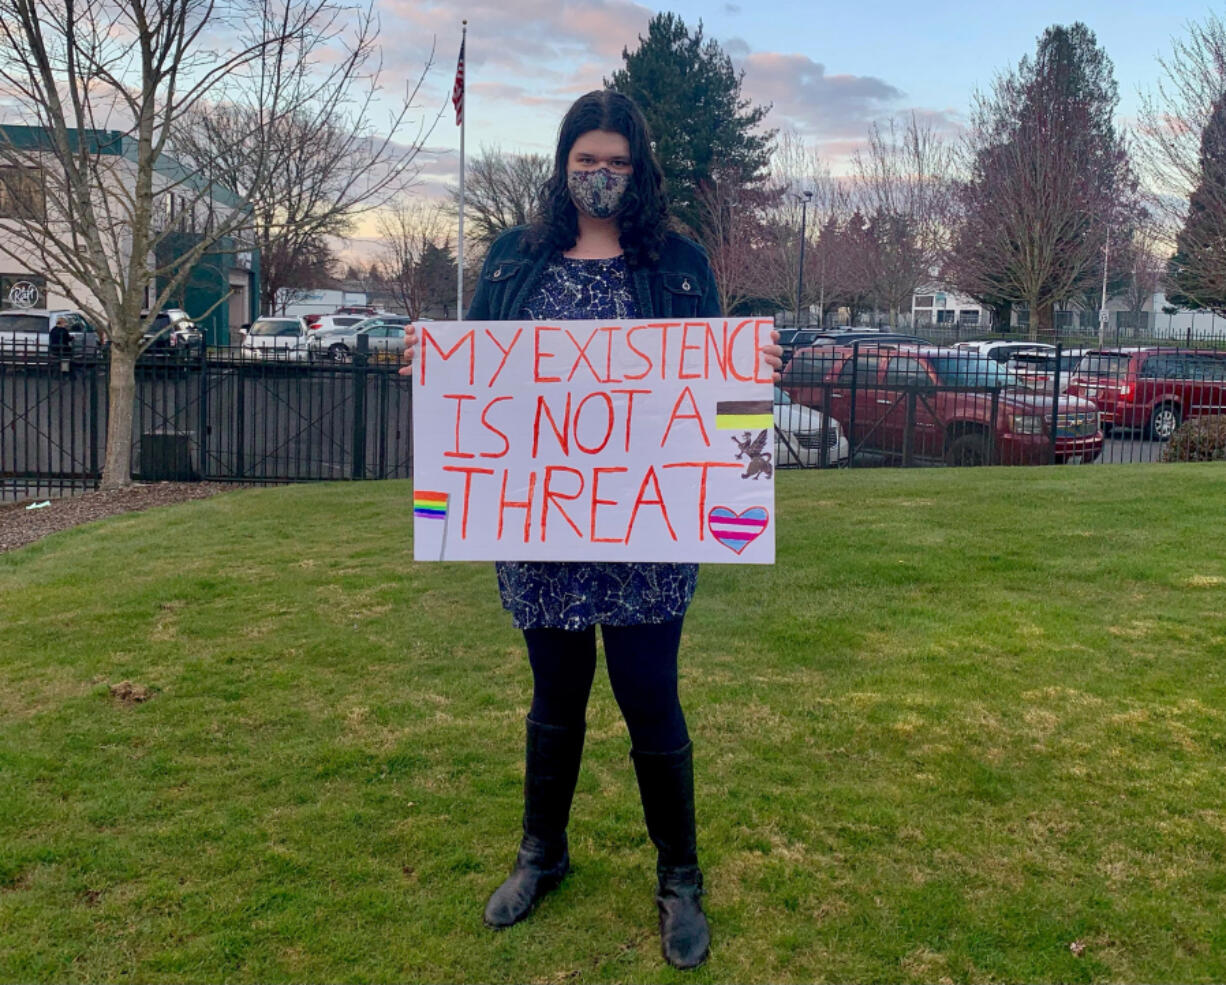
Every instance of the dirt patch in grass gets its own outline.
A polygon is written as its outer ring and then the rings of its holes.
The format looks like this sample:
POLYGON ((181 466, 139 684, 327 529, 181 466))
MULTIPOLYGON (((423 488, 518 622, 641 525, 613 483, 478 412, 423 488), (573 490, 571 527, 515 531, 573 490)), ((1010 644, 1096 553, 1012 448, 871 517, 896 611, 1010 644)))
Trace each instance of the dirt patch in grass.
POLYGON ((202 482, 198 483, 161 482, 133 485, 113 490, 99 490, 47 500, 0 504, 0 554, 16 549, 55 532, 111 516, 181 502, 206 498, 240 487, 234 484, 202 482), (31 504, 49 501, 48 506, 30 510, 31 504))
POLYGON ((109 690, 110 695, 116 702, 125 706, 132 706, 143 703, 154 697, 154 692, 146 686, 125 680, 115 684, 110 685, 109 690))

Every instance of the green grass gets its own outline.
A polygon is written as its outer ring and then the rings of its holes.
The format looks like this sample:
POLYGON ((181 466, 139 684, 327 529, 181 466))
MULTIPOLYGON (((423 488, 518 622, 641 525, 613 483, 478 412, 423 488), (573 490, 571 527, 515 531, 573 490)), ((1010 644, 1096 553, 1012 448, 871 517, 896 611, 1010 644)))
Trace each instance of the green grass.
POLYGON ((246 491, 76 528, 0 558, 0 979, 11 981, 1220 981, 1226 978, 1226 547, 1221 466, 1074 467, 782 474, 778 484, 779 560, 775 568, 704 567, 683 646, 683 695, 696 745, 700 843, 715 945, 707 967, 685 975, 662 966, 654 927, 654 861, 644 834, 624 730, 602 673, 589 710, 590 736, 572 822, 573 873, 528 923, 498 934, 483 929, 480 909, 511 863, 517 838, 523 719, 531 684, 520 640, 499 607, 490 565, 415 565, 410 561, 408 483, 329 484, 246 491), (130 708, 111 700, 108 685, 126 679, 153 689, 154 699, 130 708))

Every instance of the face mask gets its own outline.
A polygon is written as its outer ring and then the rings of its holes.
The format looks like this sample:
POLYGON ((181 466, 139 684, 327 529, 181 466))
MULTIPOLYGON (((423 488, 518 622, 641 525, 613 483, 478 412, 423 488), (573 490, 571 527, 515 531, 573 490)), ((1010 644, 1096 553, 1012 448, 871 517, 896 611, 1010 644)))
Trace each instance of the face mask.
POLYGON ((593 218, 604 219, 611 217, 619 211, 630 181, 630 174, 616 174, 606 167, 594 170, 568 172, 568 190, 577 209, 593 218))

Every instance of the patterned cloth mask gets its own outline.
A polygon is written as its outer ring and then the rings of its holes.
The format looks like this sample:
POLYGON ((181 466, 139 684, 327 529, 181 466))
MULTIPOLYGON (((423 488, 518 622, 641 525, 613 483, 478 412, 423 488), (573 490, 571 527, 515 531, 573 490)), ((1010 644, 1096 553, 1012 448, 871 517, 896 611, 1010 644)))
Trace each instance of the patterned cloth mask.
POLYGON ((594 170, 568 171, 568 189, 577 210, 597 219, 607 219, 619 211, 630 181, 630 174, 617 174, 606 167, 594 170))

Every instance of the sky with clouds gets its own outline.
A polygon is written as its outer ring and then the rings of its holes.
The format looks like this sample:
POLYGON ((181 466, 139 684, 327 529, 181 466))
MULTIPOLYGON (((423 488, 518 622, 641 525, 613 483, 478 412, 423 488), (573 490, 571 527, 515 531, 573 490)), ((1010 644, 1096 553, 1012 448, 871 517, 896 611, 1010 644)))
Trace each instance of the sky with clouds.
POLYGON ((467 17, 468 154, 486 145, 509 151, 551 153, 559 120, 574 97, 598 86, 620 66, 622 49, 635 47, 653 14, 670 10, 717 41, 744 72, 743 93, 757 104, 772 104, 767 125, 794 129, 823 148, 836 172, 845 169, 847 155, 858 145, 871 121, 916 110, 942 129, 957 130, 976 88, 988 87, 995 73, 1034 49, 1035 38, 1050 24, 1085 20, 1113 60, 1121 94, 1120 117, 1125 126, 1137 112, 1138 92, 1154 86, 1160 74, 1157 59, 1189 22, 1203 19, 1213 8, 1186 0, 1123 2, 1119 0, 1031 0, 1023 5, 974 2, 919 3, 885 0, 837 4, 795 0, 739 0, 732 2, 677 0, 662 8, 631 0, 378 0, 387 79, 416 76, 433 43, 436 63, 423 89, 423 105, 447 109, 430 138, 422 177, 431 185, 454 179, 460 135, 447 101, 453 79, 462 19, 467 17))

